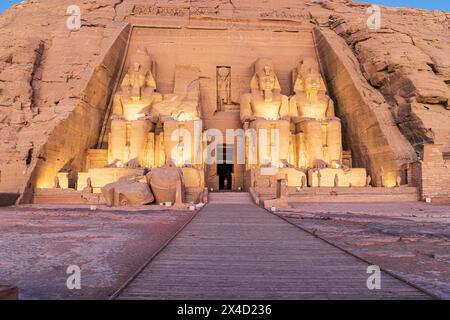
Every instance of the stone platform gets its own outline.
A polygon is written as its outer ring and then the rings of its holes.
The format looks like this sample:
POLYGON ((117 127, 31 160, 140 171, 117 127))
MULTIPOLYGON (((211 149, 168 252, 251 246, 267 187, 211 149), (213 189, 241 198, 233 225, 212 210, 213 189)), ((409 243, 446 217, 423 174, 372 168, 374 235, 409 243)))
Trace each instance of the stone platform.
POLYGON ((77 191, 73 189, 37 189, 34 194, 33 201, 34 204, 58 204, 65 205, 69 204, 78 205, 101 205, 106 204, 104 197, 99 193, 86 193, 81 191, 77 191))
MULTIPOLYGON (((64 206, 71 205, 106 205, 105 199, 101 193, 88 193, 71 189, 37 189, 34 194, 33 200, 33 204, 48 205, 60 205, 64 206)), ((202 189, 197 187, 187 187, 185 190, 185 199, 186 203, 192 203, 196 204, 202 201, 202 189)), ((160 207, 160 204, 153 203, 152 207, 160 207)), ((144 207, 149 207, 149 205, 144 207)))
MULTIPOLYGON (((289 188, 289 194, 285 200, 289 203, 322 202, 352 202, 359 203, 382 202, 409 202, 420 201, 420 196, 417 188, 411 187, 403 186, 396 188, 362 187, 334 187, 306 188, 298 190, 295 188, 289 188)), ((257 188, 256 190, 258 197, 261 201, 272 200, 276 198, 276 188, 257 188)))

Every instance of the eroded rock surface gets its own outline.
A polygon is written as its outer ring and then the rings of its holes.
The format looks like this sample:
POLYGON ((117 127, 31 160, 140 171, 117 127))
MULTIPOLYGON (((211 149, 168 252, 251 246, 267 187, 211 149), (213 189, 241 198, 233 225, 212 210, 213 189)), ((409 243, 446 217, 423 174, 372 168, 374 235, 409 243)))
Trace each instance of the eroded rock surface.
POLYGON ((450 115, 448 111, 450 95, 450 61, 448 57, 450 50, 449 37, 450 13, 439 11, 430 11, 414 9, 381 8, 381 30, 369 30, 367 23, 366 4, 353 4, 348 3, 344 6, 329 1, 322 6, 331 11, 329 20, 321 21, 342 37, 353 51, 359 62, 362 73, 369 83, 383 94, 389 104, 397 125, 419 155, 423 152, 422 144, 433 143, 444 144, 446 151, 450 150, 448 137, 450 133, 448 124, 450 120, 450 115))

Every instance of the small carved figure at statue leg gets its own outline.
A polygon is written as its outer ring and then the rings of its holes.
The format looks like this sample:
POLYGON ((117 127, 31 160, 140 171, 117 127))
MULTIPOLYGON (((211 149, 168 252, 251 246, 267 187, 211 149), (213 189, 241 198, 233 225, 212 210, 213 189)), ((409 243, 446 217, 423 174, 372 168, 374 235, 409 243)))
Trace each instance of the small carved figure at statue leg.
POLYGON ((90 177, 88 178, 87 178, 86 182, 86 186, 83 190, 83 193, 93 193, 92 181, 90 177))
POLYGON ((60 177, 56 176, 54 178, 54 187, 52 188, 59 189, 61 188, 59 178, 60 177))

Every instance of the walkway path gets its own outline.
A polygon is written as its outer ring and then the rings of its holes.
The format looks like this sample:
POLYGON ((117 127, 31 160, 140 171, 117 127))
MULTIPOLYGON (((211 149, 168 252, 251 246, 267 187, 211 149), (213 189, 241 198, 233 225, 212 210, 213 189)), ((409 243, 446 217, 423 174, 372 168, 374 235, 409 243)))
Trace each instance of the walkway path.
POLYGON ((368 265, 360 260, 340 250, 254 205, 247 193, 211 194, 211 202, 199 214, 122 292, 118 299, 377 299, 402 298, 425 299, 430 297, 403 282, 383 273, 381 277, 381 290, 368 290, 366 284, 368 276, 366 272, 368 265))

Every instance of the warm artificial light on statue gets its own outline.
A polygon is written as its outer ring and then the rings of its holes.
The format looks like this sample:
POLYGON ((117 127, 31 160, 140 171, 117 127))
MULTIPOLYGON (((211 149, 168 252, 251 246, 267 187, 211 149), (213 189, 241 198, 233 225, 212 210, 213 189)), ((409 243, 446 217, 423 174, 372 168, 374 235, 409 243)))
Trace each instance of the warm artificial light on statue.
POLYGON ((395 173, 387 173, 384 180, 384 186, 387 187, 392 188, 396 186, 396 177, 395 173))

